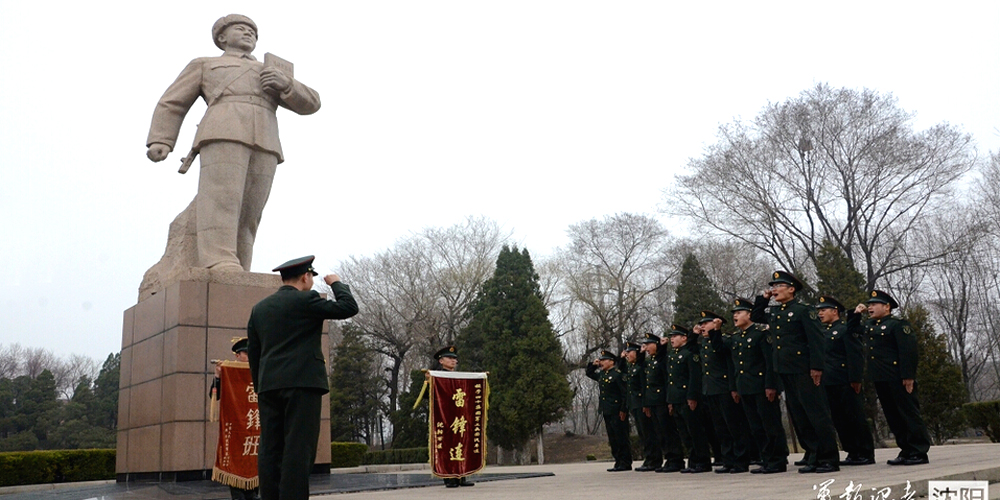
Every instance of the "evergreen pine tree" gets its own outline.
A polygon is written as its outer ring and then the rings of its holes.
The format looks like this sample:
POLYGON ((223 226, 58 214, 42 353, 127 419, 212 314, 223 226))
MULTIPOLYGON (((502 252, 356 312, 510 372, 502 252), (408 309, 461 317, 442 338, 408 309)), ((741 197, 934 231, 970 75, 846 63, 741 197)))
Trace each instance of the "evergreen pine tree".
POLYGON ((856 305, 867 301, 865 277, 855 267, 852 261, 845 255, 841 249, 825 239, 817 255, 817 291, 819 295, 830 295, 836 298, 849 309, 853 309, 856 305))
POLYGON ((679 281, 673 306, 674 310, 673 319, 674 324, 690 327, 701 319, 701 310, 710 310, 725 317, 728 310, 727 302, 723 301, 707 276, 693 253, 688 253, 682 265, 679 281))
POLYGON ((958 435, 966 427, 961 409, 967 398, 960 367, 951 357, 947 349, 945 336, 936 332, 930 320, 928 311, 921 305, 905 310, 903 315, 910 323, 917 337, 918 351, 917 384, 921 415, 935 444, 940 445, 950 438, 958 435))
POLYGON ((393 430, 392 448, 410 448, 427 446, 429 442, 428 428, 429 395, 425 394, 421 403, 414 409, 414 405, 422 389, 425 379, 424 371, 414 369, 410 374, 411 383, 408 391, 401 393, 399 400, 400 408, 390 416, 393 430))
POLYGON ((364 344, 361 332, 350 324, 343 326, 343 339, 336 348, 330 375, 331 441, 364 442, 371 446, 378 425, 380 396, 379 392, 380 382, 374 375, 376 369, 375 365, 374 352, 364 344))
POLYGON ((470 324, 459 334, 458 345, 463 365, 471 369, 489 371, 491 388, 488 432, 491 439, 503 448, 520 450, 548 423, 558 421, 572 402, 572 394, 567 380, 561 345, 550 322, 541 294, 539 280, 528 252, 504 246, 499 255, 494 275, 483 284, 471 309, 470 324))

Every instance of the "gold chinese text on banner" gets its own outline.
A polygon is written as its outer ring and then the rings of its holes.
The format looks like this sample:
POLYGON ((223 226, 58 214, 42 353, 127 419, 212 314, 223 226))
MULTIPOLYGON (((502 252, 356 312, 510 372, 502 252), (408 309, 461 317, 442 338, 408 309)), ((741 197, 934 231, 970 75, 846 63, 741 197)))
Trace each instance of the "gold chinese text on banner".
POLYGON ((253 386, 248 363, 235 361, 225 361, 221 363, 220 390, 220 431, 212 480, 244 490, 255 489, 258 485, 257 460, 260 431, 260 421, 257 397, 253 386))
POLYGON ((488 389, 487 373, 430 371, 430 458, 433 476, 444 478, 458 478, 479 472, 486 464, 488 389))

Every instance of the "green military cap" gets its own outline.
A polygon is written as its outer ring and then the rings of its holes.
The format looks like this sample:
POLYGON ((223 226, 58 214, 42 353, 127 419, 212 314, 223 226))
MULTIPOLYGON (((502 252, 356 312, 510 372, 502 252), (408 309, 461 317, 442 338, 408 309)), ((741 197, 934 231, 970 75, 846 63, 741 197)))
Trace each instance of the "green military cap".
POLYGON ((248 338, 244 337, 240 338, 235 336, 232 340, 233 342, 232 351, 235 353, 244 352, 248 351, 248 338))
POLYGON ((310 271, 314 277, 319 274, 313 269, 312 264, 315 258, 312 254, 311 255, 291 260, 273 269, 272 272, 280 272, 282 279, 293 278, 300 276, 310 271))
POLYGON ((456 348, 455 346, 447 346, 437 351, 434 356, 435 359, 439 359, 445 357, 458 358, 456 348))
POLYGON ((846 310, 845 306, 833 297, 828 295, 824 295, 819 298, 819 302, 815 306, 816 309, 831 308, 835 308, 839 311, 843 311, 846 310))
POLYGON ((691 336, 691 330, 690 330, 680 325, 675 324, 671 326, 670 336, 680 335, 687 336, 691 336))
POLYGON ((618 358, 615 354, 608 350, 602 350, 600 354, 599 360, 606 360, 617 361, 618 358))
POLYGON ((650 343, 659 343, 661 339, 660 338, 660 337, 652 333, 646 333, 641 341, 641 343, 645 344, 650 343))
POLYGON ((743 310, 748 311, 752 311, 753 307, 753 301, 749 299, 737 297, 734 301, 734 307, 730 310, 733 312, 743 310))
POLYGON ((898 302, 894 299, 887 293, 883 291, 877 290, 871 291, 871 293, 867 303, 884 303, 889 305, 893 309, 897 309, 899 306, 898 302))
POLYGON ((705 311, 701 311, 701 319, 697 322, 700 324, 710 322, 716 319, 720 319, 724 325, 726 322, 725 318, 711 311, 703 310, 705 311))
POLYGON ((235 24, 244 24, 250 26, 259 40, 259 31, 256 24, 249 17, 238 14, 231 14, 220 18, 215 22, 212 28, 213 41, 219 49, 225 50, 225 46, 220 43, 218 39, 219 35, 228 27, 235 24))
POLYGON ((626 345, 625 351, 628 351, 637 352, 641 350, 640 346, 636 343, 632 342, 627 342, 626 345))
POLYGON ((798 291, 803 290, 803 285, 801 281, 793 275, 785 271, 779 271, 781 270, 773 272, 771 281, 767 284, 772 285, 783 283, 794 287, 798 291))

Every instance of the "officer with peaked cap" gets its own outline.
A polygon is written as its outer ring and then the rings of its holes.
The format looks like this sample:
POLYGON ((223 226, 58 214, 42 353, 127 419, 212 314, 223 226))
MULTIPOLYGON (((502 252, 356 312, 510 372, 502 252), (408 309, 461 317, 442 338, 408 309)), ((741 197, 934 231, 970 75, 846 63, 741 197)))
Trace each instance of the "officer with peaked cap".
POLYGON ((643 447, 643 462, 641 466, 635 468, 636 471, 643 472, 654 471, 662 465, 662 455, 656 440, 656 434, 652 428, 652 421, 643 411, 643 392, 644 382, 643 378, 644 354, 640 345, 634 342, 627 342, 622 354, 619 368, 624 376, 628 393, 628 409, 643 447))
POLYGON ((671 325, 670 342, 673 349, 669 356, 667 401, 668 410, 675 421, 682 441, 688 453, 688 466, 679 472, 686 473, 697 473, 708 472, 712 470, 709 444, 703 424, 705 415, 703 405, 700 404, 702 399, 702 367, 696 343, 692 341, 692 332, 680 325, 671 325))
POLYGON ((586 366, 585 375, 599 383, 599 403, 598 410, 603 417, 610 447, 615 461, 614 466, 607 472, 632 471, 632 461, 628 422, 628 396, 626 382, 622 373, 616 366, 618 359, 611 351, 602 350, 599 358, 586 366))
POLYGON ((779 376, 774 369, 773 358, 773 335, 765 328, 753 323, 751 319, 753 300, 742 298, 736 298, 732 310, 734 324, 740 330, 734 335, 733 353, 737 390, 743 408, 746 414, 752 434, 756 439, 760 451, 762 466, 750 472, 756 474, 769 474, 786 472, 787 468, 788 447, 783 425, 779 395, 783 389, 779 376))
POLYGON ((750 435, 744 412, 731 395, 737 390, 730 346, 723 336, 721 328, 726 322, 722 317, 711 311, 701 311, 701 318, 695 327, 695 331, 700 334, 698 340, 703 373, 702 380, 702 391, 706 405, 706 409, 719 440, 721 456, 716 458, 721 460, 724 466, 715 473, 739 473, 748 471, 750 462, 750 435))
POLYGON ((680 436, 674 419, 670 417, 667 405, 668 360, 669 346, 661 345, 665 340, 652 333, 646 333, 641 341, 645 356, 643 370, 643 413, 650 418, 655 439, 665 462, 658 465, 655 471, 661 473, 680 472, 684 467, 684 459, 680 436))
POLYGON ((347 285, 335 274, 325 275, 324 280, 332 289, 334 300, 327 300, 312 290, 314 276, 313 255, 289 261, 275 268, 281 275, 283 285, 273 294, 254 305, 248 324, 248 355, 252 379, 258 394, 261 429, 258 463, 261 496, 263 500, 280 499, 307 500, 309 495, 309 475, 315 461, 319 433, 323 394, 329 393, 327 368, 321 343, 323 323, 329 319, 347 319, 358 313, 358 306, 347 285))
MULTIPOLYGON (((434 355, 435 365, 434 369, 446 371, 455 371, 458 364, 457 346, 451 345, 439 349, 434 355)), ((465 476, 452 478, 443 478, 444 485, 449 488, 474 486, 476 484, 465 476)), ((430 375, 426 374, 428 380, 430 375)))
POLYGON ((869 318, 863 329, 866 338, 868 359, 868 373, 875 386, 876 392, 888 424, 900 449, 898 456, 888 461, 888 465, 916 465, 928 463, 930 440, 926 426, 920 414, 915 377, 918 363, 916 332, 907 321, 895 318, 890 314, 900 306, 888 293, 874 289, 866 304, 859 304, 854 311, 859 314, 867 310, 869 318))
POLYGON ((860 326, 860 315, 852 311, 847 312, 846 322, 841 316, 845 313, 845 308, 835 297, 823 295, 815 306, 821 321, 825 326, 825 351, 826 359, 822 382, 827 394, 833 420, 842 448, 849 454, 839 465, 863 465, 874 464, 874 441, 865 417, 861 395, 864 367, 864 357, 860 326))
POLYGON ((768 324, 774 339, 774 356, 775 370, 779 373, 786 392, 788 409, 798 431, 798 437, 806 449, 815 451, 809 457, 809 462, 799 469, 799 473, 826 473, 839 471, 839 452, 834 428, 825 391, 821 385, 825 362, 824 339, 816 310, 799 302, 795 294, 804 288, 802 282, 787 271, 775 271, 769 283, 770 287, 756 298, 751 318, 755 322, 768 324), (768 309, 769 301, 772 297, 779 304, 768 309))

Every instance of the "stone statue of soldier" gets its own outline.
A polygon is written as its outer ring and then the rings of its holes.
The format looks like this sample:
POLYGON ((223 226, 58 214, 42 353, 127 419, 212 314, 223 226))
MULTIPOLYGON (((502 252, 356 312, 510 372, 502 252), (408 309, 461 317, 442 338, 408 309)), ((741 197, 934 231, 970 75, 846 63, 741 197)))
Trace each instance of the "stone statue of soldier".
MULTIPOLYGON (((291 64, 271 65, 269 53, 264 63, 258 62, 252 54, 257 42, 257 25, 244 15, 232 14, 219 19, 212 27, 213 42, 224 52, 221 56, 199 58, 192 60, 157 102, 147 140, 147 157, 154 162, 162 161, 173 150, 185 115, 199 97, 204 99, 208 107, 198 127, 193 145, 181 168, 182 174, 197 154, 201 155, 198 195, 186 211, 194 214, 181 214, 172 226, 167 250, 160 264, 166 267, 197 267, 220 271, 249 271, 255 237, 264 207, 268 198, 277 164, 283 161, 275 111, 280 106, 303 115, 315 113, 321 105, 318 93, 294 79, 290 73, 291 64), (189 237, 194 233, 196 244, 173 242, 174 238, 189 237), (169 265, 163 264, 171 253, 187 253, 187 256, 172 255, 169 265), (171 244, 180 250, 172 251, 171 244)), ((140 292, 146 287, 154 267, 147 274, 140 292)), ((159 269, 157 275, 169 275, 172 269, 159 269)))

